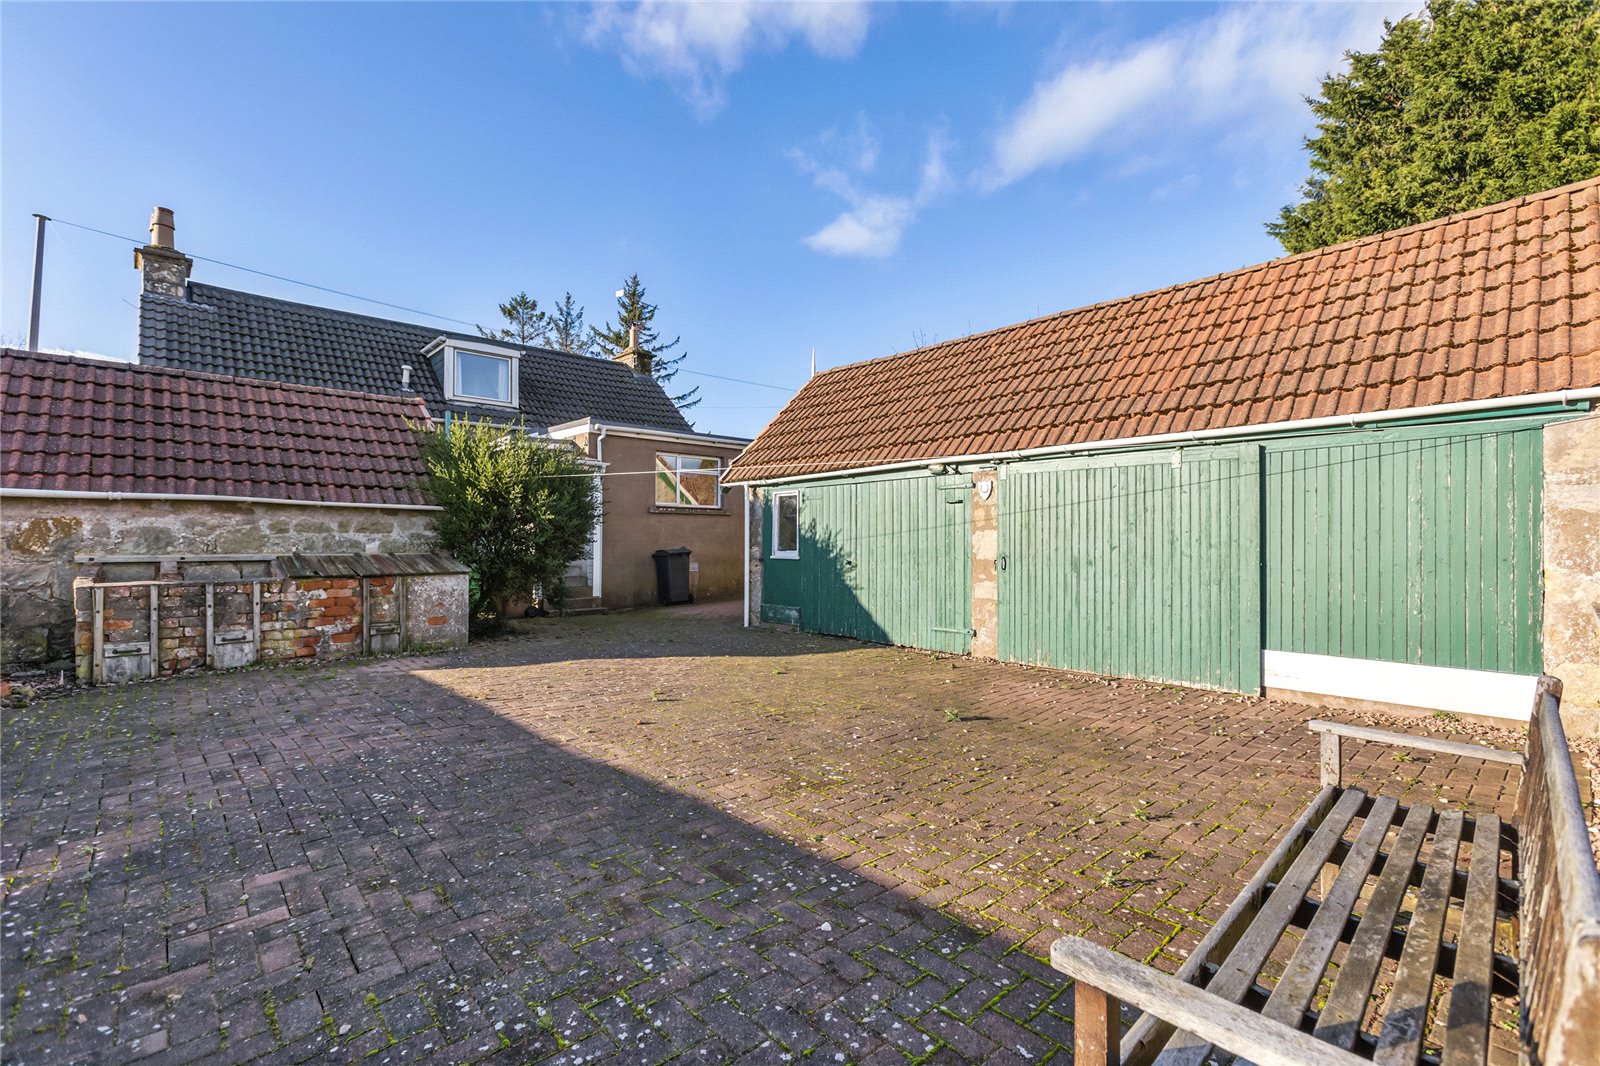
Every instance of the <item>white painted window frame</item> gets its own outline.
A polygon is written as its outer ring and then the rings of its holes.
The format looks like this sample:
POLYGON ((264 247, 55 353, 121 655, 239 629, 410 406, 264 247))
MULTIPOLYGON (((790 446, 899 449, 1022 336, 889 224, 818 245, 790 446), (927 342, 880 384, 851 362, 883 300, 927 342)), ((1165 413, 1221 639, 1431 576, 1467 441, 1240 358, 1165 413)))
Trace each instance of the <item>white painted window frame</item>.
MULTIPOLYGON (((725 468, 720 456, 698 455, 685 452, 659 451, 655 453, 655 474, 659 477, 662 459, 708 461, 716 464, 714 470, 700 469, 688 471, 693 475, 704 476, 710 474, 716 478, 716 502, 711 504, 684 502, 680 498, 677 502, 667 503, 657 500, 653 502, 655 507, 709 510, 722 509, 724 490, 722 479, 725 468)), ((678 498, 684 495, 681 481, 684 471, 675 463, 671 469, 678 498)))
MULTIPOLYGON (((434 342, 430 349, 443 348, 443 386, 446 400, 516 410, 520 405, 520 350, 492 344, 446 339, 434 342), (462 392, 459 386, 459 356, 464 353, 504 361, 508 366, 509 400, 504 400, 462 392)), ((432 354, 431 350, 425 350, 425 354, 432 354)))
POLYGON ((798 560, 799 556, 800 528, 800 493, 795 491, 772 492, 771 499, 772 512, 771 547, 770 559, 798 560), (795 547, 791 550, 782 550, 779 545, 779 525, 781 510, 781 500, 786 497, 792 497, 795 502, 795 547))

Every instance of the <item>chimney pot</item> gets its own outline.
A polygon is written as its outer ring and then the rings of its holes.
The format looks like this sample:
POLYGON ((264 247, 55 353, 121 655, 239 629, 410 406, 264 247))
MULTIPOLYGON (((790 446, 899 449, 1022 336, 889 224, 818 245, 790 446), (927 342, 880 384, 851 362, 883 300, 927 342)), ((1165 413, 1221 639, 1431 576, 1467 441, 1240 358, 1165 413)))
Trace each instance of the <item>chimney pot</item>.
POLYGON ((174 214, 170 208, 157 206, 153 209, 150 221, 150 247, 174 249, 174 214))

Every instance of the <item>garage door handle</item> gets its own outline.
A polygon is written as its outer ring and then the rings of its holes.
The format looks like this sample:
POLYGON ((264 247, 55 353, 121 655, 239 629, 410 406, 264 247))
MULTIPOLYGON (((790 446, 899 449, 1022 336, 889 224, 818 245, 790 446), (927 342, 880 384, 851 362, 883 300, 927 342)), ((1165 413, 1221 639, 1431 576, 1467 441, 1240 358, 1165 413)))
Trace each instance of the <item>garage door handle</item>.
POLYGON ((1003 571, 1007 569, 1007 556, 1001 554, 997 559, 997 565, 999 570, 1003 571))

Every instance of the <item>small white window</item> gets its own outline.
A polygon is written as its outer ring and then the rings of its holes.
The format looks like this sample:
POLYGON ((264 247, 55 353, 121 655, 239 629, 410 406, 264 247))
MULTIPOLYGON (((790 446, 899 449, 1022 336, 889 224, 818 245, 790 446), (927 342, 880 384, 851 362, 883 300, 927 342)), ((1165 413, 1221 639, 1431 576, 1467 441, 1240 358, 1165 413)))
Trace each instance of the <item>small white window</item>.
POLYGON ((665 506, 716 508, 721 506, 720 460, 716 458, 662 453, 656 453, 655 504, 665 506))
POLYGON ((797 492, 784 492, 773 495, 772 559, 799 559, 799 496, 797 492))
POLYGON ((479 405, 515 407, 519 404, 518 350, 486 342, 458 342, 452 338, 440 337, 423 350, 425 354, 443 362, 436 364, 447 400, 479 405))

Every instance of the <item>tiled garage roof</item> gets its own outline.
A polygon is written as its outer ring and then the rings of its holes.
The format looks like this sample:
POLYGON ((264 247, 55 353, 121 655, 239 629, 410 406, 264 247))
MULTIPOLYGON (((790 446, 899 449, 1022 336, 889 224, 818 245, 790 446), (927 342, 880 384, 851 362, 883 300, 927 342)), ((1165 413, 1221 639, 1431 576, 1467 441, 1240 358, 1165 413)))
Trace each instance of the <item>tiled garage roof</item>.
POLYGON ((859 467, 1353 414, 1600 385, 1600 178, 1441 220, 830 371, 812 379, 733 465, 731 479, 755 480, 859 467))
MULTIPOLYGON (((440 419, 448 408, 490 418, 506 418, 504 409, 478 407, 458 401, 448 404, 422 350, 438 336, 475 340, 466 334, 268 297, 190 281, 185 300, 147 293, 141 297, 139 350, 141 363, 385 395, 401 394, 402 366, 412 366, 412 385, 440 419)), ((533 432, 583 416, 685 433, 693 430, 656 380, 614 361, 495 340, 496 346, 518 348, 520 417, 533 432)))
POLYGON ((422 401, 239 379, 192 372, 4 349, 0 362, 0 489, 236 496, 309 502, 410 505, 427 503, 419 488, 424 471, 413 426, 428 419, 422 401))

